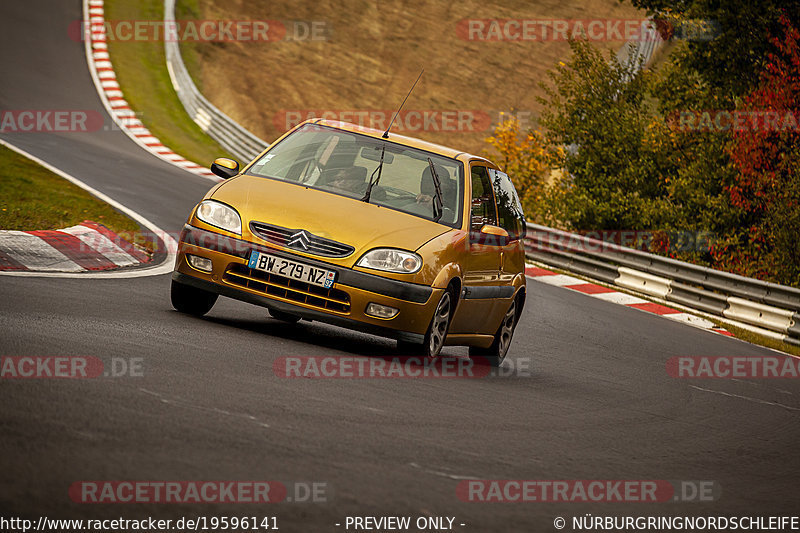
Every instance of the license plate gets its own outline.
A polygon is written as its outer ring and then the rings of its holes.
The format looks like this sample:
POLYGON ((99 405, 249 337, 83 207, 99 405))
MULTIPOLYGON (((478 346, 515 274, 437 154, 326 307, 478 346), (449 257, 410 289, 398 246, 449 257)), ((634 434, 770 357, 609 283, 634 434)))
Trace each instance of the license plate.
POLYGON ((252 251, 248 263, 248 268, 259 270, 316 285, 324 288, 328 288, 332 287, 335 280, 336 271, 319 268, 303 263, 256 251, 252 251))

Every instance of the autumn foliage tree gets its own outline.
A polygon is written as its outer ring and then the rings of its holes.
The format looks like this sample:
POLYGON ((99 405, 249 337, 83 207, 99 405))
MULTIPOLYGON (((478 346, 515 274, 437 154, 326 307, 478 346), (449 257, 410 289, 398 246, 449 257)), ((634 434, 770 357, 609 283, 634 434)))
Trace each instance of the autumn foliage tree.
POLYGON ((731 5, 710 0, 631 0, 661 17, 666 13, 676 20, 713 20, 719 32, 709 40, 674 42, 668 57, 655 67, 640 69, 638 65, 623 64, 584 41, 571 41, 572 57, 550 71, 550 81, 540 102, 545 109, 540 121, 544 134, 521 132, 515 123, 501 124, 490 141, 511 173, 518 172, 518 187, 526 192, 528 211, 545 224, 573 230, 605 230, 628 229, 712 236, 713 245, 673 251, 658 247, 650 250, 730 272, 800 287, 800 31, 800 2, 785 0, 765 0, 764 4, 733 0, 731 5), (685 127, 671 119, 689 114, 716 116, 745 115, 744 126, 685 127), (539 159, 545 161, 544 168, 558 168, 564 172, 548 181, 532 179, 530 186, 521 180, 539 159))
POLYGON ((734 131, 729 153, 737 171, 734 181, 726 187, 731 203, 740 210, 743 226, 738 233, 713 251, 720 268, 761 278, 800 284, 800 124, 800 31, 784 16, 781 20, 784 35, 770 39, 774 50, 767 54, 768 61, 757 88, 743 100, 740 110, 761 119, 747 123, 749 127, 734 131))
POLYGON ((492 147, 497 154, 493 159, 512 180, 520 198, 530 217, 541 195, 545 176, 548 170, 547 157, 543 136, 535 130, 522 131, 521 125, 518 119, 512 115, 501 114, 501 119, 486 142, 492 147))

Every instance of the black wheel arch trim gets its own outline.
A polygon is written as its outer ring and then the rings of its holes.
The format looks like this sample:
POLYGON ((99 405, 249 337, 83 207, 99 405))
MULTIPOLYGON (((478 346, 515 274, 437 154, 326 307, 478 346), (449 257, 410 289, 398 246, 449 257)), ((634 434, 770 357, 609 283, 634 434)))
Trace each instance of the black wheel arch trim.
POLYGON ((463 286, 462 291, 463 299, 507 299, 513 297, 516 289, 510 285, 493 285, 489 286, 463 286))

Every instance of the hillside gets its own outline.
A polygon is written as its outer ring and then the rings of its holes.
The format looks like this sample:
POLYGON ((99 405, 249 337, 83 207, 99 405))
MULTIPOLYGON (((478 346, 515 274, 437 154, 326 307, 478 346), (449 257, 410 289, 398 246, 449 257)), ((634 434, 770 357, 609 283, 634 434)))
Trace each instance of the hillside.
MULTIPOLYGON (((466 19, 552 19, 581 20, 641 18, 644 14, 616 0, 541 0, 494 3, 474 0, 458 1, 384 2, 358 1, 345 11, 336 2, 311 0, 200 0, 179 3, 178 19, 270 20, 283 22, 287 37, 293 34, 294 21, 316 21, 324 40, 261 42, 183 42, 182 49, 191 73, 204 94, 217 106, 259 136, 270 142, 301 117, 323 110, 340 112, 371 110, 373 120, 397 107, 423 66, 426 72, 406 106, 406 110, 428 112, 426 125, 423 115, 406 115, 407 134, 477 153, 487 148, 484 140, 501 112, 519 112, 523 121, 534 122, 540 108, 535 98, 542 93, 538 82, 547 79, 545 73, 569 52, 565 40, 482 41, 465 39, 466 19)), ((616 50, 623 46, 623 40, 599 42, 603 46, 616 50)))

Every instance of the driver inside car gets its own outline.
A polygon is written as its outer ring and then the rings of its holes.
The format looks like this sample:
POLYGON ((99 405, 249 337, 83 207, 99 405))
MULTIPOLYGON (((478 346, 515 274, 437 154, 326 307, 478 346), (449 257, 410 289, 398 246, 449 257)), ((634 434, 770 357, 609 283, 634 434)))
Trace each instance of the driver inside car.
MULTIPOLYGON (((436 194, 433 176, 429 167, 427 167, 423 170, 420 182, 420 192, 416 197, 416 204, 424 208, 428 214, 433 212, 433 199, 436 194)), ((440 181, 440 188, 442 196, 442 204, 446 207, 452 205, 455 200, 455 196, 457 192, 457 188, 454 182, 450 177, 448 170, 442 166, 437 164, 435 167, 436 173, 440 181)))
POLYGON ((326 185, 328 187, 333 188, 356 195, 363 195, 367 189, 366 178, 366 169, 363 167, 353 167, 340 169, 335 172, 326 185))

